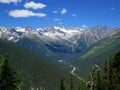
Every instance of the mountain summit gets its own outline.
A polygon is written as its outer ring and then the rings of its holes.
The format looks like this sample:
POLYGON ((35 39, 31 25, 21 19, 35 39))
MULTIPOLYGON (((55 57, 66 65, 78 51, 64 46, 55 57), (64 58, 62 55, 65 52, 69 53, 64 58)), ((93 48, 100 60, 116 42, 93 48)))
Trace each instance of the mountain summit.
MULTIPOLYGON (((58 58, 62 55, 60 54, 72 54, 79 53, 86 49, 88 47, 96 42, 97 42, 107 37, 111 36, 115 34, 119 31, 119 28, 115 27, 99 26, 94 27, 96 28, 90 28, 85 30, 81 30, 81 29, 76 27, 74 28, 68 28, 61 26, 49 26, 47 27, 41 28, 34 30, 30 27, 23 27, 25 28, 17 27, 13 27, 9 28, 5 27, 0 27, 0 38, 5 39, 9 40, 7 41, 12 41, 18 44, 23 47, 27 48, 39 54, 43 54, 45 55, 54 57, 58 58), (60 55, 55 55, 58 54, 60 55)), ((63 58, 63 55, 62 56, 63 58)))

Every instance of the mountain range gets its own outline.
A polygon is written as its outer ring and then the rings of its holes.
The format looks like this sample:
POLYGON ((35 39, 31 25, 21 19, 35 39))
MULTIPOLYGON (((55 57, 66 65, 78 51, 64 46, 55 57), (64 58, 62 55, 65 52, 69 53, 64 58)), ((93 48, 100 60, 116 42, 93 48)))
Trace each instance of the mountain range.
POLYGON ((60 59, 69 60, 72 58, 70 56, 70 58, 66 58, 66 56, 72 55, 73 58, 74 53, 75 54, 80 53, 93 44, 100 41, 101 40, 107 37, 111 36, 115 34, 119 31, 119 28, 115 27, 111 27, 103 26, 105 27, 99 26, 94 27, 96 28, 91 28, 86 30, 82 30, 77 27, 72 28, 68 28, 61 26, 49 26, 47 27, 41 28, 34 30, 30 27, 23 27, 25 28, 17 27, 8 28, 4 27, 0 27, 0 38, 5 39, 9 41, 15 42, 16 43, 21 46, 29 49, 32 51, 33 51, 39 55, 44 55, 49 57, 53 57, 53 59, 60 60, 60 59))
POLYGON ((53 63, 51 64, 58 66, 58 68, 59 68, 66 71, 66 72, 70 72, 72 68, 70 67, 73 66, 77 69, 73 72, 75 73, 81 77, 84 78, 86 78, 87 72, 88 74, 89 69, 92 65, 97 64, 101 66, 101 68, 105 60, 107 60, 110 56, 111 55, 118 50, 120 50, 120 28, 116 27, 98 26, 100 25, 97 26, 93 28, 82 29, 77 27, 69 28, 62 26, 48 26, 43 28, 33 29, 30 27, 0 27, 0 36, 1 40, 6 42, 6 41, 14 44, 18 47, 22 48, 31 52, 32 53, 33 53, 39 57, 43 56, 42 57, 48 61, 45 62, 49 63, 53 63))

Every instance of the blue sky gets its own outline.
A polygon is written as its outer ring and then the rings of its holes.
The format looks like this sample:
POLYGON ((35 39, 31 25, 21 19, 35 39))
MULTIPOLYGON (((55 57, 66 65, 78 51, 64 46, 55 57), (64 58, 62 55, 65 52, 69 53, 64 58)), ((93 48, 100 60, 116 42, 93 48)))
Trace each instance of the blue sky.
POLYGON ((37 28, 52 25, 61 25, 69 27, 75 27, 73 26, 83 27, 95 27, 96 25, 109 26, 115 26, 120 27, 120 0, 0 0, 0 26, 6 26, 11 27, 18 26, 22 27, 26 26, 30 26, 34 28, 37 28))

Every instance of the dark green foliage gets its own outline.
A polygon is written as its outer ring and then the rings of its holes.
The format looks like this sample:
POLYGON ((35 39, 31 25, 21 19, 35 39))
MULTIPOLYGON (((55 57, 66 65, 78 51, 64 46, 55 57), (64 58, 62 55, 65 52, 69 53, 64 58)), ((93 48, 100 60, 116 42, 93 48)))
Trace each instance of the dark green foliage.
MULTIPOLYGON (((100 70, 98 66, 94 65, 91 69, 90 74, 90 78, 88 82, 87 83, 88 89, 91 90, 120 90, 120 51, 118 52, 117 53, 113 55, 112 59, 109 59, 111 60, 105 62, 103 69, 104 70, 100 70)), ((83 90, 85 89, 80 89, 80 85, 78 88, 78 90, 83 90)))
MULTIPOLYGON (((90 71, 90 72, 89 76, 90 75, 89 79, 86 83, 82 81, 79 84, 76 88, 76 90, 120 90, 120 51, 118 52, 117 53, 113 55, 112 59, 109 59, 111 60, 105 62, 103 66, 105 66, 102 69, 97 65, 96 64, 93 66, 92 67, 90 71)), ((62 79, 61 78, 60 90, 65 90, 64 80, 62 79)), ((71 76, 71 83, 70 90, 75 90, 73 86, 74 86, 73 83, 72 74, 71 76)))
POLYGON ((86 85, 87 84, 83 81, 80 81, 80 82, 77 87, 77 90, 87 90, 86 85))
POLYGON ((78 69, 77 74, 81 76, 82 78, 87 79, 87 78, 89 74, 89 68, 95 64, 100 64, 98 65, 103 66, 104 62, 109 59, 109 56, 111 56, 116 52, 119 50, 120 50, 120 32, 118 32, 118 33, 110 37, 108 37, 92 45, 80 54, 75 59, 73 62, 74 66, 76 66, 78 69), (79 56, 79 61, 78 59, 79 56))
POLYGON ((109 65, 107 61, 106 61, 104 65, 103 71, 102 74, 102 78, 101 76, 102 80, 102 90, 109 90, 109 86, 108 88, 109 84, 109 81, 108 83, 109 77, 108 78, 109 74, 109 65))
POLYGON ((99 66, 95 64, 94 67, 93 65, 90 71, 90 78, 88 82, 87 83, 88 88, 91 90, 96 90, 94 89, 101 90, 98 88, 101 88, 101 84, 100 71, 100 67, 99 66))
MULTIPOLYGON (((100 85, 102 86, 98 88, 103 88, 101 89, 104 90, 120 90, 120 64, 119 66, 120 62, 120 51, 118 52, 115 54, 114 54, 112 58, 109 62, 110 63, 105 62, 103 70, 103 72, 100 72, 103 74, 99 76, 98 79, 101 79, 102 77, 102 81, 98 83, 102 83, 100 85)), ((95 90, 102 90, 100 89, 96 88, 98 89, 95 90)))
POLYGON ((81 83, 79 83, 76 90, 81 90, 81 83))
POLYGON ((14 72, 10 65, 9 60, 10 57, 9 54, 5 54, 2 58, 2 63, 0 67, 0 90, 16 90, 18 87, 20 83, 19 78, 18 80, 16 72, 14 72))
POLYGON ((118 90, 116 89, 120 88, 120 50, 118 53, 114 54, 111 62, 111 71, 112 75, 111 76, 112 80, 111 84, 113 84, 110 86, 114 86, 111 88, 114 90, 118 90))
POLYGON ((60 90, 66 90, 64 79, 62 78, 60 82, 60 90))
POLYGON ((96 90, 102 90, 101 83, 101 76, 99 70, 97 73, 97 77, 96 80, 97 78, 96 83, 96 90))
POLYGON ((110 59, 109 64, 108 70, 109 68, 108 77, 108 89, 110 90, 114 90, 113 87, 114 87, 113 80, 113 73, 114 75, 112 68, 113 70, 112 65, 111 61, 112 62, 110 59))
MULTIPOLYGON (((20 85, 21 89, 24 90, 28 90, 29 87, 33 87, 38 88, 43 87, 47 90, 56 90, 58 89, 59 79, 60 78, 62 77, 66 79, 66 82, 70 81, 69 77, 69 73, 68 73, 64 71, 59 68, 58 67, 58 66, 50 62, 51 60, 52 59, 47 60, 47 59, 42 58, 42 56, 39 56, 32 52, 26 49, 22 48, 11 42, 5 41, 0 39, 0 51, 1 49, 2 53, 6 53, 7 52, 11 54, 12 55, 12 59, 11 62, 10 62, 13 67, 15 67, 16 70, 23 70, 21 75, 18 75, 23 79, 20 85)), ((1 58, 0 61, 1 63, 1 58)))
POLYGON ((120 84, 120 65, 119 67, 120 61, 120 51, 115 54, 113 56, 111 60, 109 60, 109 63, 105 62, 102 74, 101 78, 102 76, 102 90, 119 90, 120 84))
MULTIPOLYGON (((91 68, 90 72, 90 76, 89 81, 86 82, 88 83, 86 83, 82 81, 79 84, 76 88, 76 90, 120 90, 120 51, 118 52, 117 53, 113 55, 112 59, 109 59, 111 60, 105 62, 104 66, 101 71, 101 68, 97 65, 96 64, 91 68)), ((60 88, 60 90, 65 90, 65 86, 64 81, 65 80, 61 79, 60 88)), ((73 86, 74 86, 73 83, 72 74, 71 76, 71 83, 70 90, 75 90, 73 86)))
POLYGON ((74 90, 73 83, 73 75, 71 73, 71 81, 70 90, 74 90))

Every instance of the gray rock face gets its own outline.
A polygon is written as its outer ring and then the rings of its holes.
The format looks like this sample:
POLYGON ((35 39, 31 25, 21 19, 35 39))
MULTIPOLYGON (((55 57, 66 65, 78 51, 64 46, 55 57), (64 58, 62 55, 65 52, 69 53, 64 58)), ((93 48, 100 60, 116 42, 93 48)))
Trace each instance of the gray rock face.
POLYGON ((48 56, 57 57, 55 58, 63 57, 67 54, 74 54, 79 53, 88 47, 96 42, 97 42, 107 37, 111 36, 115 34, 119 31, 119 28, 115 27, 111 27, 103 26, 105 27, 99 26, 94 27, 96 28, 91 28, 86 30, 82 30, 76 27, 74 28, 68 28, 61 26, 47 26, 49 27, 41 28, 34 30, 30 27, 23 27, 25 28, 17 27, 13 27, 9 28, 5 27, 0 27, 0 38, 17 43, 18 44, 23 47, 27 48, 39 54, 43 54, 48 56))

